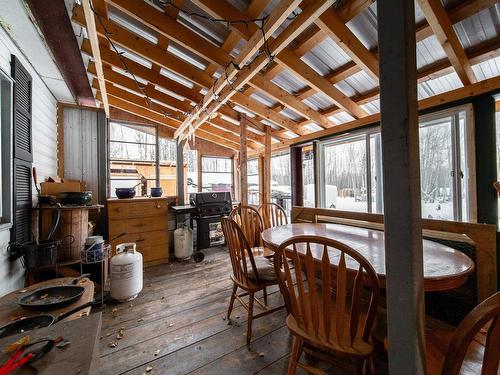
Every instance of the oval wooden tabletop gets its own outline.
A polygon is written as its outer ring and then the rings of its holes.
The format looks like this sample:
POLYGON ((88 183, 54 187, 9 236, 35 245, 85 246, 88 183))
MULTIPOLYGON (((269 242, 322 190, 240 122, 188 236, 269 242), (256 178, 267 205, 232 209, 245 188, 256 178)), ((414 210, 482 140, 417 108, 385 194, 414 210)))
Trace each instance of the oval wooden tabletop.
MULTIPOLYGON (((32 310, 24 309, 17 304, 18 300, 27 293, 32 292, 43 287, 57 286, 62 285, 70 285, 75 278, 71 277, 64 277, 50 280, 35 284, 25 288, 14 291, 0 298, 0 326, 3 326, 15 320, 32 316, 47 314, 57 316, 76 307, 84 304, 93 300, 94 288, 94 283, 87 278, 81 279, 77 285, 84 287, 85 291, 80 299, 69 305, 59 309, 51 310, 32 310)), ((87 307, 65 318, 65 321, 75 319, 90 313, 91 308, 87 307)))
MULTIPOLYGON (((274 251, 286 240, 296 235, 311 235, 334 239, 351 247, 364 256, 373 266, 379 277, 382 287, 385 287, 385 251, 384 232, 376 230, 337 224, 294 223, 263 230, 262 237, 265 246, 274 251)), ((466 255, 452 248, 433 241, 423 240, 424 282, 425 291, 441 291, 453 289, 462 285, 466 282, 469 275, 474 269, 474 262, 466 255)), ((321 259, 319 253, 322 249, 311 249, 316 258, 321 259)))

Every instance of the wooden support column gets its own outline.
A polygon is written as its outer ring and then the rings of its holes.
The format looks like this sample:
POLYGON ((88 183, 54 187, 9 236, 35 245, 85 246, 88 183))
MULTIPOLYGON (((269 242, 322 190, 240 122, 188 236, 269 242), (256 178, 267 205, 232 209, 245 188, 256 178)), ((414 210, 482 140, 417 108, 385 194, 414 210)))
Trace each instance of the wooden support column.
POLYGON ((304 194, 302 160, 302 147, 291 147, 290 150, 291 176, 291 184, 292 206, 303 206, 304 202, 304 194))
POLYGON ((381 126, 383 157, 385 241, 385 251, 387 279, 387 312, 389 359, 389 373, 394 374, 425 374, 424 298, 420 184, 419 147, 416 78, 416 45, 414 0, 385 0, 377 2, 380 68, 381 126))
POLYGON ((262 204, 271 202, 271 130, 269 126, 266 126, 265 133, 265 145, 263 161, 263 171, 264 175, 263 182, 263 201, 260 203, 262 204))
POLYGON ((240 114, 240 151, 239 155, 240 185, 240 192, 241 198, 240 200, 242 205, 247 206, 248 204, 248 185, 247 164, 248 160, 247 153, 247 121, 246 114, 240 114))
POLYGON ((185 205, 185 193, 186 195, 184 180, 185 180, 184 171, 184 157, 183 153, 184 147, 186 143, 185 139, 181 141, 177 140, 176 167, 176 180, 177 190, 176 188, 178 200, 177 205, 185 205))

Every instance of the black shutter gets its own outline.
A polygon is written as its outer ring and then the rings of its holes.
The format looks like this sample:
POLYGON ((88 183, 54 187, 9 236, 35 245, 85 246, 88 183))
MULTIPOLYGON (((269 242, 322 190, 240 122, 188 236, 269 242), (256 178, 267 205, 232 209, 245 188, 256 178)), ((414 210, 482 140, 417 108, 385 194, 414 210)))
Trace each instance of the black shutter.
POLYGON ((13 242, 23 243, 31 240, 31 217, 32 195, 31 171, 33 158, 32 147, 32 79, 30 75, 15 56, 12 56, 11 71, 11 75, 14 80, 13 107, 14 112, 13 119, 13 143, 14 147, 13 170, 14 185, 13 188, 13 207, 14 211, 11 238, 13 242))

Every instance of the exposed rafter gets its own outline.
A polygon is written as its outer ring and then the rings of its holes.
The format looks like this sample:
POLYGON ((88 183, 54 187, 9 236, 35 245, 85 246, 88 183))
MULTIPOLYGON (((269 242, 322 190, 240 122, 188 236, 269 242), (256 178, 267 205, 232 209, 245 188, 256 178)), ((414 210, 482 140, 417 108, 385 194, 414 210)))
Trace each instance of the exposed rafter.
POLYGON ((460 42, 454 30, 451 22, 440 0, 417 0, 430 26, 443 48, 457 74, 464 85, 468 85, 477 81, 470 63, 460 42))

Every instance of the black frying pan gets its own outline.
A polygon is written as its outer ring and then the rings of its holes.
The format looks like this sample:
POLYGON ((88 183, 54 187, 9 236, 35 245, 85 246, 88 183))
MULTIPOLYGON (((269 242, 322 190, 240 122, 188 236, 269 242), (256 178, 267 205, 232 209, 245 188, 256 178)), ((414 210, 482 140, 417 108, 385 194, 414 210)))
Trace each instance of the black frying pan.
POLYGON ((54 286, 42 288, 37 290, 22 297, 18 301, 18 303, 21 307, 32 310, 51 310, 58 309, 73 303, 80 299, 85 291, 84 287, 76 285, 81 278, 89 276, 89 274, 84 274, 77 278, 69 285, 54 286))
POLYGON ((86 308, 93 305, 95 303, 92 301, 79 306, 72 309, 56 317, 52 315, 47 314, 34 316, 23 318, 8 324, 0 328, 0 338, 9 336, 40 328, 46 327, 56 323, 73 314, 76 312, 86 308))

